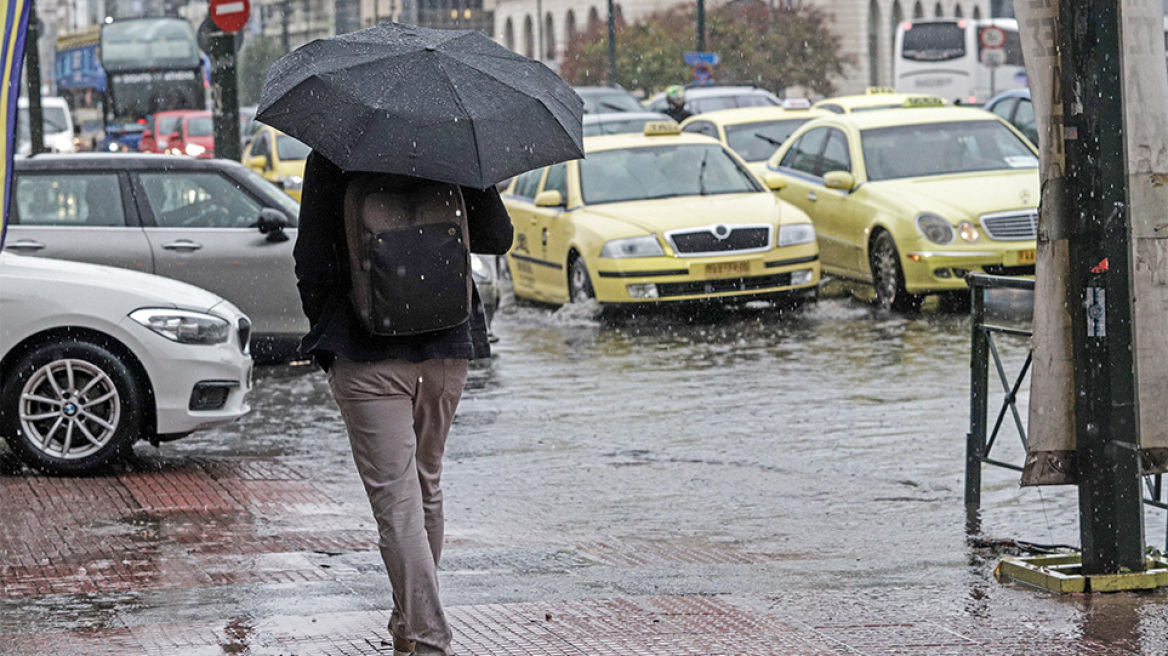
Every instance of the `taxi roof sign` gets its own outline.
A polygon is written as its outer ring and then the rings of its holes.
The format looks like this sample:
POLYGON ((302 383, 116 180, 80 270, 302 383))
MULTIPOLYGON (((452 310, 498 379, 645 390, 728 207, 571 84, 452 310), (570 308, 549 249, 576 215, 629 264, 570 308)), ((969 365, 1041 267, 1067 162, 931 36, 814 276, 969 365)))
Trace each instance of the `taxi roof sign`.
POLYGON ((675 136, 681 133, 680 125, 676 121, 668 120, 661 121, 651 121, 646 123, 644 127, 644 136, 675 136))
POLYGON ((867 95, 871 95, 892 94, 896 93, 895 89, 891 87, 871 86, 866 88, 865 93, 867 95))
POLYGON ((905 108, 932 107, 938 107, 945 106, 946 102, 942 98, 935 96, 913 96, 905 99, 903 106, 905 108))
POLYGON ((781 105, 783 109, 790 110, 794 110, 811 109, 811 103, 809 99, 805 98, 786 98, 788 99, 783 99, 781 105))

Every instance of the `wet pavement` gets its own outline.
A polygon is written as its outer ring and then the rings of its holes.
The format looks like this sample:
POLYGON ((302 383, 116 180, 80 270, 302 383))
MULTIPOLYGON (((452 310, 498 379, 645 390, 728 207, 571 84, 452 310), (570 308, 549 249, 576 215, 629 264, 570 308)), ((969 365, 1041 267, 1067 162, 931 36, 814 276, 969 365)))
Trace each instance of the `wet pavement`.
MULTIPOLYGON (((444 479, 448 522, 441 581, 459 655, 737 654, 1168 654, 1168 592, 1061 597, 992 580, 998 553, 966 546, 963 501, 964 435, 968 424, 969 318, 929 311, 915 318, 890 315, 840 296, 796 311, 752 306, 711 315, 669 314, 600 320, 579 308, 512 307, 496 317, 496 356, 474 366, 448 447, 444 479)), ((389 588, 375 547, 376 534, 324 376, 307 366, 260 368, 250 414, 237 423, 156 448, 140 444, 134 460, 103 476, 67 479, 35 475, 0 452, 0 585, 0 654, 384 654, 389 588)), ((982 536, 1050 544, 1078 544, 1077 503, 1073 488, 1019 489, 1013 471, 985 469, 982 536)), ((1147 542, 1163 549, 1165 514, 1148 511, 1147 542)), ((994 455, 1009 462, 1022 460, 1016 436, 1006 435, 994 455)), ((1027 344, 1001 343, 1007 366, 1020 366, 1027 344)))

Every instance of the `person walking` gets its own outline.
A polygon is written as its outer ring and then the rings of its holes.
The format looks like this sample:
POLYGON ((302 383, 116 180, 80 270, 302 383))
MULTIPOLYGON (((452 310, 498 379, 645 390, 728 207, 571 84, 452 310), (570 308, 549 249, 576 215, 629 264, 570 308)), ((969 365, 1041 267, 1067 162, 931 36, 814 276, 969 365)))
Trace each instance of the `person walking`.
MULTIPOLYGON (((363 483, 379 530, 379 547, 392 590, 393 607, 388 624, 395 656, 448 656, 452 633, 440 601, 437 570, 441 555, 444 529, 443 496, 440 481, 445 442, 467 378, 468 360, 489 357, 490 350, 482 304, 473 288, 469 320, 454 327, 409 335, 374 335, 360 319, 351 299, 351 259, 346 234, 346 191, 359 180, 367 180, 370 174, 344 170, 315 150, 306 161, 298 235, 294 250, 295 268, 303 309, 311 326, 300 348, 327 372, 329 384, 347 430, 356 467, 363 483)), ((512 244, 513 227, 494 186, 484 190, 454 185, 465 210, 471 252, 504 254, 512 244)), ((429 181, 396 174, 375 174, 387 189, 413 190, 429 181)))

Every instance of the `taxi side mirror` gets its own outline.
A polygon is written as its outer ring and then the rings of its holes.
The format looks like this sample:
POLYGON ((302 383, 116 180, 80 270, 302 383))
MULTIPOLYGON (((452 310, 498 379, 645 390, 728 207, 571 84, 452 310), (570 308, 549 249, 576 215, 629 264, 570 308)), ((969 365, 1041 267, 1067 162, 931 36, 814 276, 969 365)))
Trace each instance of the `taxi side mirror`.
POLYGON ((267 158, 262 155, 246 157, 243 163, 250 168, 260 170, 266 169, 267 162, 267 158))
POLYGON ((765 185, 771 190, 778 191, 786 187, 788 183, 786 178, 781 174, 772 171, 768 171, 763 174, 762 178, 765 185))
POLYGON ((533 203, 538 207, 561 207, 565 205, 565 201, 562 194, 559 190, 546 190, 536 195, 533 203))
POLYGON ((826 173, 823 178, 826 188, 848 191, 852 190, 856 187, 855 179, 850 172, 842 171, 832 171, 826 173))

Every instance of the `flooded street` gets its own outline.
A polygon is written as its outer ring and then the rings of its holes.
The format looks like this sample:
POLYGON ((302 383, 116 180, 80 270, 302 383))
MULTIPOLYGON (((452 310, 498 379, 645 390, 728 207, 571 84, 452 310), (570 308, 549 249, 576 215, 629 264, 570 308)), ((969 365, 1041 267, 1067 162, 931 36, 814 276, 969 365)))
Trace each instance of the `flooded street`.
MULTIPOLYGON (((969 317, 927 310, 917 317, 888 314, 842 294, 792 311, 762 305, 710 314, 666 313, 598 319, 586 308, 507 307, 495 318, 495 356, 474 365, 448 446, 444 474, 448 543, 442 565, 443 595, 465 654, 495 654, 471 628, 482 615, 458 609, 609 602, 614 599, 730 599, 735 608, 828 636, 817 651, 787 651, 761 641, 741 654, 830 653, 849 644, 854 653, 911 653, 871 649, 874 644, 918 645, 924 655, 959 633, 969 655, 1007 639, 1017 654, 1168 653, 1168 597, 1164 593, 1062 598, 993 581, 998 554, 966 546, 962 472, 969 411, 969 317)), ((111 482, 132 483, 141 472, 212 478, 230 492, 250 482, 268 484, 243 513, 231 505, 153 514, 134 527, 133 543, 162 560, 150 585, 116 594, 5 596, 3 633, 24 634, 33 624, 67 630, 156 624, 180 618, 222 627, 225 619, 249 622, 240 653, 283 653, 264 639, 289 627, 287 618, 311 613, 383 611, 390 601, 368 509, 324 375, 306 365, 258 369, 251 414, 231 425, 154 449, 140 444, 137 458, 111 482), (166 568, 188 556, 220 586, 176 588, 166 568), (290 581, 263 576, 262 572, 298 573, 290 581), (260 571, 249 579, 234 570, 260 571)), ((1078 544, 1077 503, 1074 488, 1018 489, 1016 472, 985 468, 983 536, 1048 544, 1078 544)), ((1026 342, 1002 338, 999 345, 1007 370, 1016 371, 1026 356, 1026 342)), ((1005 430, 994 457, 1019 464, 1023 454, 1013 430, 1005 430)), ((1164 514, 1148 511, 1148 544, 1163 544, 1164 514)), ((997 307, 1014 320, 1027 312, 1025 299, 1003 298, 997 307)), ((49 490, 57 481, 10 469, 4 484, 37 478, 49 490)), ((95 531, 94 521, 76 517, 78 535, 95 531)), ((991 376, 991 409, 1000 402, 1000 383, 991 376)))

